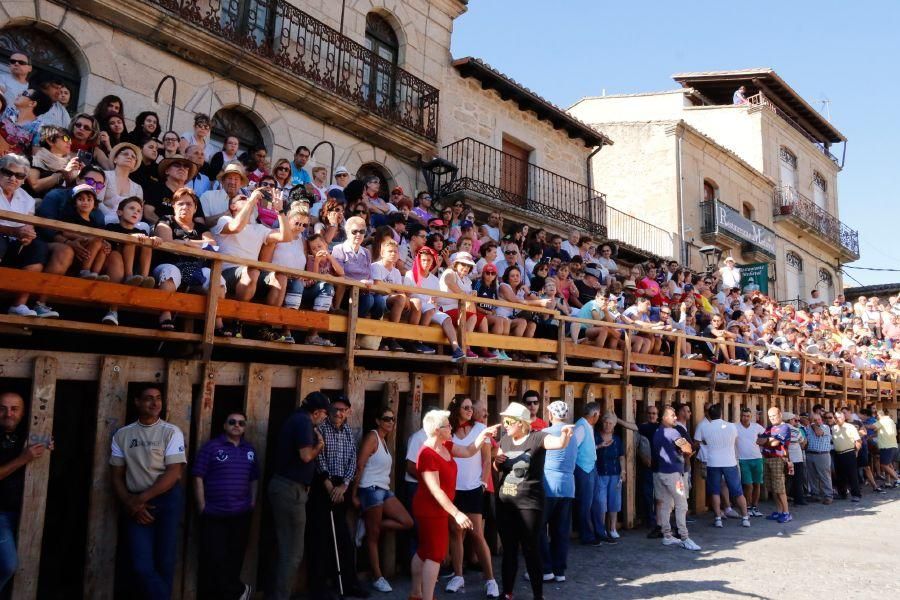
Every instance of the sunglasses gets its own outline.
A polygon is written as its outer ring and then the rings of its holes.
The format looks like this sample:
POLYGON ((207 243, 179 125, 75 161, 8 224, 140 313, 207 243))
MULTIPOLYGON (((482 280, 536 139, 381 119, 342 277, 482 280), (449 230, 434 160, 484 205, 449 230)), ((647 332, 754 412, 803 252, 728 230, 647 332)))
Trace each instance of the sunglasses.
POLYGON ((93 128, 93 123, 77 122, 73 125, 75 129, 88 130, 92 130, 93 128))
POLYGON ((354 215, 363 215, 367 214, 367 211, 362 209, 358 210, 356 210, 351 213, 354 215))
POLYGON ((238 426, 243 427, 246 425, 246 421, 242 419, 228 419, 227 424, 230 426, 238 426))
POLYGON ((90 177, 86 177, 84 181, 98 192, 103 190, 105 187, 105 183, 96 180, 90 177))
POLYGON ((467 406, 465 405, 460 407, 461 409, 462 410, 469 411, 473 410, 473 406, 469 405, 467 406))
POLYGON ((537 400, 530 400, 525 402, 527 403, 525 404, 532 405, 538 405, 540 402, 537 400))
POLYGON ((9 178, 14 178, 22 182, 26 177, 26 173, 22 172, 17 172, 4 168, 2 169, 0 169, 0 173, 9 178))
POLYGON ((355 229, 350 232, 353 235, 363 235, 365 234, 365 230, 361 230, 355 229))
POLYGON ((70 143, 72 138, 68 135, 62 135, 56 137, 55 140, 60 140, 66 143, 70 143))
POLYGON ((275 169, 276 172, 285 171, 290 171, 290 169, 289 167, 281 166, 275 169))
POLYGON ((24 66, 29 64, 30 63, 26 60, 14 59, 9 59, 9 64, 14 65, 19 65, 24 66))
POLYGON ((395 417, 393 416, 381 416, 379 420, 383 422, 390 423, 395 422, 395 417))
POLYGON ((507 426, 512 426, 518 424, 518 419, 506 418, 503 421, 503 425, 509 427, 507 426))
POLYGON ((349 173, 339 173, 341 174, 336 174, 335 177, 349 177, 349 173))
POLYGON ((508 250, 506 251, 504 251, 504 255, 517 255, 518 253, 518 251, 512 250, 513 251, 508 250))
POLYGON ((276 185, 272 182, 267 181, 265 182, 261 182, 259 183, 259 187, 270 188, 270 187, 274 187, 276 185))

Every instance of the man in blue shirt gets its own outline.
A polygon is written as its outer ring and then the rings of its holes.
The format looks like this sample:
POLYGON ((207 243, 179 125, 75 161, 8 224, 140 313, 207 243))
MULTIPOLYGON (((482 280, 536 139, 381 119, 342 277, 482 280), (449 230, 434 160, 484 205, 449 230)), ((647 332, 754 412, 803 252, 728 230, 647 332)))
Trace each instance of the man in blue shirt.
POLYGON ((311 156, 311 152, 309 148, 305 146, 299 146, 295 151, 294 159, 291 164, 291 186, 302 185, 313 182, 308 170, 304 169, 311 156))
POLYGON ((198 451, 193 469, 195 498, 201 517, 199 598, 249 598, 252 587, 241 582, 240 578, 249 532, 252 512, 255 505, 259 470, 254 447, 243 438, 247 423, 245 414, 234 411, 226 417, 222 434, 211 439, 198 451))
MULTIPOLYGON (((544 521, 549 527, 549 539, 547 526, 541 528, 540 542, 543 566, 544 580, 565 581, 569 540, 569 534, 571 530, 571 512, 575 494, 575 474, 578 445, 570 443, 565 449, 547 451, 545 460, 544 479, 545 496, 544 521)), ((550 416, 551 425, 543 430, 551 435, 560 435, 568 415, 568 407, 565 402, 558 400, 551 403, 547 409, 550 416)))
POLYGON ((693 451, 691 444, 676 428, 676 414, 674 408, 666 406, 663 411, 660 426, 654 434, 652 459, 654 475, 654 487, 658 505, 657 521, 662 529, 664 545, 678 545, 689 550, 697 551, 701 548, 689 538, 686 522, 686 516, 688 508, 687 496, 688 492, 683 477, 685 460, 689 458, 693 451), (679 539, 672 537, 670 518, 674 507, 679 539))
MULTIPOLYGON (((573 445, 577 446, 575 474, 576 496, 578 500, 578 520, 580 540, 582 544, 591 545, 599 545, 607 540, 605 536, 597 537, 605 531, 604 516, 599 513, 599 507, 593 507, 595 492, 598 481, 596 466, 597 455, 594 440, 593 430, 600 418, 600 405, 594 401, 585 405, 583 409, 583 417, 576 422, 573 445)), ((609 543, 616 543, 610 537, 609 543)))
POLYGON ((302 405, 287 419, 278 436, 275 457, 275 473, 269 485, 268 490, 275 528, 278 548, 278 559, 276 570, 275 592, 272 597, 276 600, 289 600, 294 586, 294 580, 304 553, 304 541, 306 522, 306 506, 315 471, 315 459, 324 447, 323 438, 316 428, 326 418, 330 400, 323 392, 311 392, 303 401, 302 405))

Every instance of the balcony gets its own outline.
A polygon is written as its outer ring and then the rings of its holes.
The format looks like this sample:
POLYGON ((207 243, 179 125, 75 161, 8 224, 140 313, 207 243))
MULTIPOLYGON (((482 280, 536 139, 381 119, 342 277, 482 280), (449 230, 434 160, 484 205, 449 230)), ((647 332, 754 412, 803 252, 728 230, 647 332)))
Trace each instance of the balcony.
POLYGON ((857 260, 859 256, 859 247, 858 232, 850 228, 835 217, 790 186, 783 186, 774 190, 773 203, 773 216, 778 220, 788 220, 804 230, 810 231, 832 246, 840 250, 842 257, 847 261, 857 260))
POLYGON ((103 20, 140 38, 149 39, 190 61, 275 98, 327 122, 409 158, 434 151, 438 134, 439 90, 381 57, 284 0, 57 0, 62 4, 84 13, 90 18, 103 20))
POLYGON ((456 170, 437 177, 433 187, 440 196, 463 192, 476 195, 479 200, 508 215, 513 214, 525 220, 552 224, 564 231, 573 227, 603 239, 610 239, 617 242, 620 248, 641 256, 671 256, 673 251, 672 234, 607 205, 605 195, 584 185, 471 138, 465 138, 444 147, 444 158, 455 166, 456 170))
POLYGON ((776 258, 776 236, 774 232, 766 227, 752 220, 745 217, 738 211, 719 200, 708 200, 700 203, 701 229, 701 239, 706 243, 718 245, 736 243, 740 244, 740 252, 748 260, 758 262, 770 262, 776 258))

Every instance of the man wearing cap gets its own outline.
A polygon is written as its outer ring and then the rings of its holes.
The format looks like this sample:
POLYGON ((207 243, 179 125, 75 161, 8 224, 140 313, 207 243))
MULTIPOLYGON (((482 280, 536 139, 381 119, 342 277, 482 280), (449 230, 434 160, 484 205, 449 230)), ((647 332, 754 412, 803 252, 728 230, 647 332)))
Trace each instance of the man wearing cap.
POLYGON ((328 189, 329 192, 336 189, 342 191, 343 191, 351 179, 350 172, 346 166, 341 165, 336 168, 334 174, 334 183, 328 189))
POLYGON ((575 423, 574 444, 576 448, 576 465, 574 471, 575 489, 578 500, 578 527, 580 542, 585 545, 598 545, 603 541, 612 538, 598 538, 598 533, 605 530, 604 516, 594 509, 592 511, 598 479, 596 467, 597 456, 594 438, 594 428, 597 424, 601 416, 600 405, 595 402, 586 403, 583 409, 583 416, 575 423))
POLYGON ((216 178, 220 185, 219 189, 209 190, 201 195, 198 193, 205 223, 209 227, 214 227, 221 217, 229 213, 229 207, 232 199, 241 193, 241 188, 249 184, 245 169, 241 163, 235 161, 227 163, 219 173, 216 178))
POLYGON ((324 450, 315 458, 316 472, 310 493, 308 512, 310 524, 307 538, 314 551, 309 555, 309 572, 317 575, 309 579, 313 598, 325 596, 328 577, 337 575, 334 559, 335 538, 332 537, 331 520, 333 515, 337 545, 340 558, 340 571, 345 595, 360 595, 361 589, 356 576, 354 544, 348 529, 346 514, 350 501, 348 490, 356 475, 357 459, 357 445, 354 433, 347 422, 351 409, 350 400, 344 396, 340 396, 329 405, 327 418, 318 426, 325 444, 324 450))
MULTIPOLYGON (((185 150, 185 155, 197 168, 196 174, 187 182, 186 186, 193 190, 198 196, 201 196, 212 188, 212 184, 208 175, 204 172, 206 169, 206 161, 203 146, 195 144, 188 146, 185 150)), ((138 156, 142 156, 139 151, 138 156)))
MULTIPOLYGON (((158 169, 160 181, 144 192, 145 207, 144 212, 144 220, 155 225, 161 217, 173 215, 172 202, 172 195, 196 175, 198 169, 196 165, 183 155, 178 154, 164 159, 159 164, 158 169)), ((203 220, 202 206, 195 216, 195 220, 203 220)))
POLYGON ((275 452, 275 473, 269 484, 268 491, 274 521, 278 552, 273 599, 278 600, 289 600, 293 590, 295 577, 303 557, 306 520, 306 506, 315 473, 315 461, 325 446, 322 434, 315 428, 325 420, 330 402, 329 398, 321 392, 311 392, 304 400, 302 404, 287 420, 279 432, 275 452))
MULTIPOLYGON (((561 450, 548 450, 545 459, 544 477, 545 499, 543 512, 545 527, 541 528, 540 546, 543 565, 544 580, 548 581, 552 578, 559 582, 565 581, 565 574, 571 528, 572 506, 575 495, 575 473, 578 445, 571 443, 561 450)), ((551 425, 544 430, 549 435, 560 436, 568 416, 568 405, 562 400, 551 402, 547 409, 551 425)))
POLYGON ((581 306, 585 305, 596 299, 597 294, 597 290, 601 287, 602 273, 599 267, 596 263, 588 263, 583 270, 583 278, 573 280, 578 291, 578 301, 581 306))
POLYGON ((719 278, 722 283, 723 289, 740 288, 740 284, 741 278, 739 269, 736 268, 736 262, 734 258, 729 255, 725 260, 724 266, 719 269, 719 278))

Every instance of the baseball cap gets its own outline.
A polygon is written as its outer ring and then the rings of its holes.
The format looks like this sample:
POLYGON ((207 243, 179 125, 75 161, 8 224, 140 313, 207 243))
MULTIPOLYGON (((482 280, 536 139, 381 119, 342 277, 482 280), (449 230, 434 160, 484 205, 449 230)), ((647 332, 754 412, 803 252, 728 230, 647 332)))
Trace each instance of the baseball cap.
POLYGON ((338 166, 335 170, 334 174, 337 175, 345 174, 349 174, 349 171, 346 166, 338 166))
POLYGON ((460 222, 460 227, 461 229, 470 228, 474 225, 472 221, 466 220, 464 220, 460 222))
POLYGON ((337 188, 334 188, 328 191, 327 196, 343 204, 347 202, 343 191, 337 188))
POLYGON ((396 186, 391 190, 391 194, 393 195, 398 194, 402 195, 404 192, 402 187, 398 186, 396 186))
POLYGON ((431 226, 437 227, 441 227, 445 226, 444 220, 435 218, 436 219, 433 219, 429 220, 428 225, 431 226))
POLYGON ((782 414, 782 418, 784 421, 788 421, 797 417, 794 413, 788 411, 784 411, 782 414))
POLYGON ((498 270, 496 266, 495 265, 491 263, 486 263, 482 269, 482 273, 492 273, 497 274, 498 270))

